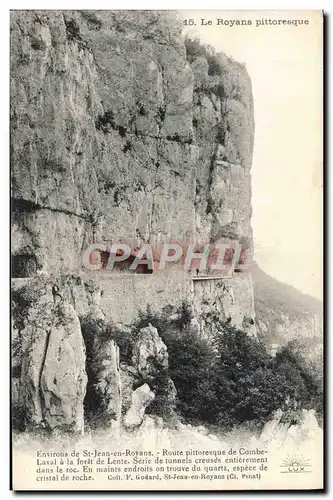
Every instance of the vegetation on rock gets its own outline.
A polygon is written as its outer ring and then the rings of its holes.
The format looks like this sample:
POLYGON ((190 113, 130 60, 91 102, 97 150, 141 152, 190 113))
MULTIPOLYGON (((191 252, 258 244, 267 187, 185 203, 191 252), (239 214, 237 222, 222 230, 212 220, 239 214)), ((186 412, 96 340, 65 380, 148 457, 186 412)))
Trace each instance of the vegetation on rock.
MULTIPOLYGON (((194 330, 190 323, 190 315, 180 315, 185 321, 157 317, 153 319, 151 313, 147 313, 147 319, 150 323, 160 327, 159 334, 167 346, 169 355, 169 375, 173 381, 177 390, 177 411, 186 419, 195 423, 202 422, 217 424, 224 429, 250 421, 262 425, 270 419, 276 410, 281 409, 284 413, 285 418, 292 422, 299 410, 315 408, 318 418, 322 416, 323 391, 320 376, 313 370, 309 370, 301 361, 294 342, 282 348, 274 358, 269 354, 265 345, 256 339, 249 337, 246 333, 227 324, 217 325, 217 334, 212 338, 194 330)), ((145 323, 141 317, 141 324, 145 323)))

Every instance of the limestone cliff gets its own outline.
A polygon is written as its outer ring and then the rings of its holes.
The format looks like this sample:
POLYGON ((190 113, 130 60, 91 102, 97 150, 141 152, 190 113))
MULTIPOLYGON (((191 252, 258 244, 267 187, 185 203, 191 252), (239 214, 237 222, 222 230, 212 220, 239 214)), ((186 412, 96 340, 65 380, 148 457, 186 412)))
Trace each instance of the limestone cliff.
MULTIPOLYGON (((123 398, 125 410, 139 414, 154 399, 147 388, 143 400, 137 377, 139 371, 143 384, 148 382, 137 368, 122 364, 116 344, 101 337, 89 344, 89 331, 81 331, 84 317, 93 318, 104 336, 107 323, 130 325, 149 305, 152 311, 172 313, 186 301, 190 306, 196 323, 201 329, 216 317, 255 334, 253 288, 250 274, 240 274, 227 281, 203 282, 193 280, 190 272, 175 267, 149 275, 115 273, 111 276, 96 275, 93 285, 82 266, 82 253, 90 243, 131 239, 152 244, 174 241, 200 248, 205 244, 223 241, 240 242, 251 258, 252 248, 250 174, 254 128, 251 82, 244 66, 197 43, 184 40, 177 12, 146 11, 12 11, 11 16, 11 163, 12 185, 12 271, 14 291, 14 389, 17 393, 17 404, 31 413, 30 424, 81 432, 83 428, 83 400, 86 390, 102 401, 101 406, 111 420, 119 417, 123 398)), ((176 391, 164 362, 165 378, 156 383, 173 402, 176 391)), ((156 331, 140 349, 152 356, 160 344, 156 331)), ((157 390, 155 405, 160 401, 157 390)))
MULTIPOLYGON (((180 25, 175 12, 133 11, 15 11, 11 15, 11 136, 13 232, 12 240, 14 277, 81 272, 81 254, 89 243, 133 238, 150 243, 176 241, 186 244, 216 243, 222 238, 239 241, 252 253, 250 172, 254 129, 251 84, 245 68, 221 54, 213 56, 203 48, 198 52, 182 38, 180 25)), ((150 278, 149 285, 136 276, 132 284, 116 278, 106 284, 105 309, 108 314, 113 309, 112 320, 128 322, 149 303, 157 309, 190 298, 201 312, 201 296, 215 300, 216 288, 193 282, 178 272, 150 278), (117 295, 119 302, 109 299, 117 295)), ((231 319, 240 326, 245 318, 253 318, 252 284, 248 276, 226 284, 220 304, 232 302, 231 319)), ((225 318, 231 317, 229 307, 220 311, 225 318)))

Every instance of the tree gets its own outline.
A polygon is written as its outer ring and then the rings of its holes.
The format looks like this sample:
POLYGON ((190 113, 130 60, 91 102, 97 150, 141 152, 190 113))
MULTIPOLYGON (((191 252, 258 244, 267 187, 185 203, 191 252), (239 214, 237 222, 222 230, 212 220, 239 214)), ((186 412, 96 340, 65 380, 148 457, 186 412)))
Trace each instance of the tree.
POLYGON ((214 408, 216 399, 214 387, 212 383, 216 353, 212 345, 205 339, 192 329, 188 324, 182 327, 175 323, 167 326, 161 335, 168 348, 169 358, 169 374, 177 389, 178 403, 177 407, 182 414, 186 417, 193 420, 201 420, 208 421, 213 420, 216 413, 214 408))

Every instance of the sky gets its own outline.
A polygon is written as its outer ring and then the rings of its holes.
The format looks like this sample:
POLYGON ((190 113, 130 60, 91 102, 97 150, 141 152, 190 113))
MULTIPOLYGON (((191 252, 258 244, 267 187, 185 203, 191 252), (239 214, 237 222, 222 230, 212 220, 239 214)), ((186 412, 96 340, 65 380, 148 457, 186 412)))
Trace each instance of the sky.
POLYGON ((182 11, 182 17, 195 20, 196 26, 185 30, 220 51, 240 62, 244 63, 251 78, 254 103, 255 131, 254 150, 252 168, 252 225, 254 233, 255 259, 262 269, 273 277, 317 298, 322 298, 322 93, 322 43, 321 32, 322 20, 320 11, 263 11, 222 11, 182 11), (309 20, 307 25, 263 25, 256 27, 256 19, 276 19, 309 20), (217 18, 228 20, 252 20, 252 26, 216 25, 217 18), (201 19, 212 20, 212 25, 201 25, 201 19))

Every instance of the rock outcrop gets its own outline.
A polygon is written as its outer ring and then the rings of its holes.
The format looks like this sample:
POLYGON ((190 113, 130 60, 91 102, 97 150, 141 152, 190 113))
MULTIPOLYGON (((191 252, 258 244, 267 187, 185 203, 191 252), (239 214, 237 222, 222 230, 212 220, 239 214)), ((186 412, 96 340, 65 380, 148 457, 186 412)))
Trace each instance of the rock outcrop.
POLYGON ((125 416, 129 428, 140 425, 147 407, 153 400, 157 405, 156 410, 167 413, 167 408, 172 409, 175 405, 177 391, 168 374, 168 352, 156 329, 150 325, 136 333, 127 328, 119 331, 107 321, 99 308, 100 290, 94 281, 85 282, 80 278, 70 277, 55 279, 43 277, 28 280, 16 279, 13 283, 12 303, 13 309, 13 328, 12 397, 15 429, 44 429, 48 431, 83 432, 86 421, 91 429, 102 426, 111 427, 116 421, 119 425, 125 416), (115 334, 123 349, 127 341, 129 353, 120 365, 121 358, 115 334), (152 384, 153 391, 146 391, 147 383, 152 384), (131 346, 130 334, 136 339, 131 346))
POLYGON ((79 319, 71 305, 65 302, 53 307, 49 304, 50 309, 43 312, 39 304, 30 310, 28 325, 21 331, 22 341, 22 361, 19 394, 21 406, 24 410, 27 428, 44 428, 51 431, 58 430, 82 433, 84 429, 83 401, 85 396, 87 380, 85 368, 85 348, 82 337, 79 319))
POLYGON ((140 330, 137 340, 133 348, 132 362, 133 366, 137 369, 138 375, 146 380, 153 379, 168 368, 168 358, 167 347, 159 336, 156 328, 150 325, 149 326, 140 330))
POLYGON ((188 231, 193 234, 193 205, 187 200, 193 197, 193 162, 197 147, 191 144, 193 137, 192 112, 193 75, 185 56, 185 48, 180 36, 180 29, 168 21, 175 15, 145 11, 138 16, 136 12, 34 11, 12 12, 12 58, 11 62, 13 194, 14 225, 14 272, 17 263, 29 273, 34 268, 36 272, 66 272, 80 268, 80 251, 89 242, 138 237, 147 240, 164 234, 169 238, 177 225, 178 236, 185 239, 188 231), (180 213, 183 223, 178 225, 180 213))
POLYGON ((143 421, 144 416, 146 408, 148 407, 155 398, 155 394, 149 388, 148 384, 144 384, 133 392, 132 397, 131 406, 124 418, 124 426, 128 429, 133 429, 141 425, 143 421))
POLYGON ((169 362, 167 348, 158 333, 158 330, 150 324, 147 327, 140 330, 134 345, 132 355, 132 363, 133 367, 136 371, 136 380, 146 382, 151 387, 155 394, 154 408, 155 412, 166 415, 174 409, 176 402, 177 391, 173 381, 170 377, 168 372, 169 362))
POLYGON ((90 280, 84 282, 80 277, 68 277, 51 278, 15 279, 12 284, 12 317, 13 321, 12 354, 13 406, 15 413, 20 415, 19 427, 36 428, 40 427, 51 430, 82 432, 84 428, 84 408, 83 404, 86 393, 87 380, 86 367, 86 348, 83 340, 80 321, 89 313, 95 320, 102 315, 98 306, 100 291, 95 282, 90 280))

